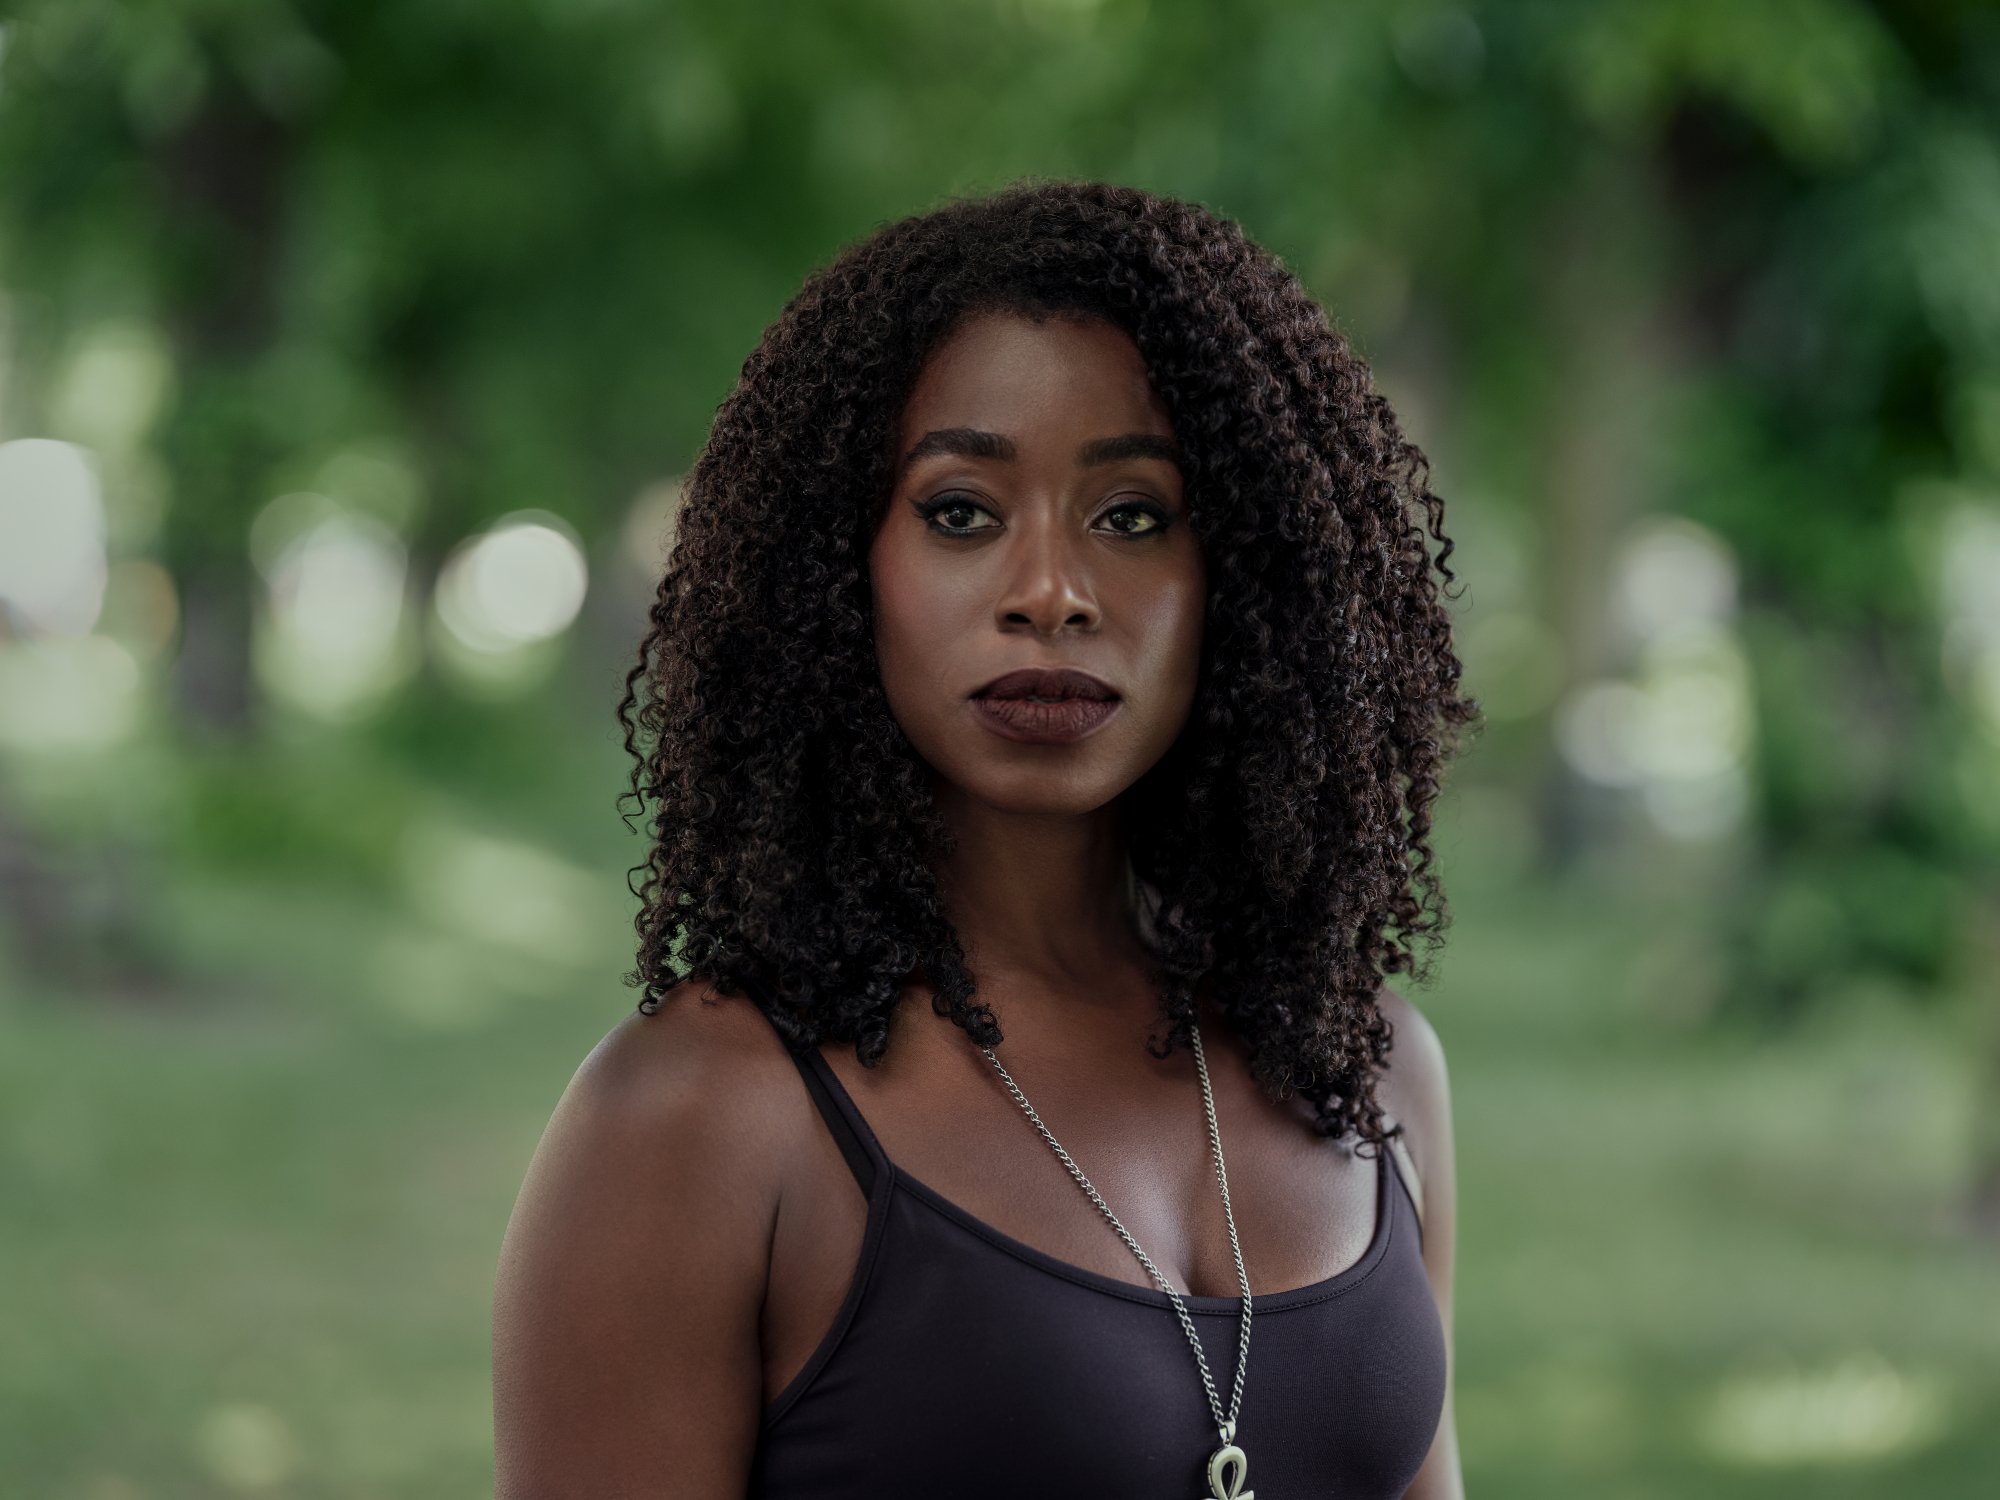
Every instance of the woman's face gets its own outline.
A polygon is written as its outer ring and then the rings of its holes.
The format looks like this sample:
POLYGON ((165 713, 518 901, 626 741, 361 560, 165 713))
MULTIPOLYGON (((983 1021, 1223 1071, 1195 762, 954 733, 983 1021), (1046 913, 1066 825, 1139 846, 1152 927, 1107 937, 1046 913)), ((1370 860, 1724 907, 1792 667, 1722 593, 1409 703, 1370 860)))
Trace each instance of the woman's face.
POLYGON ((1106 321, 981 314, 960 325, 929 357, 900 418, 892 492, 870 552, 876 646, 889 707, 918 752, 943 781, 998 810, 1081 814, 1107 805, 1162 757, 1184 726, 1195 695, 1206 593, 1204 559, 1189 526, 1173 430, 1131 337, 1106 321), (1033 668, 1077 668, 1103 684, 1019 683, 983 699, 980 691, 1007 674, 1033 668), (1038 705, 1022 695, 1078 690, 1116 697, 1038 705))

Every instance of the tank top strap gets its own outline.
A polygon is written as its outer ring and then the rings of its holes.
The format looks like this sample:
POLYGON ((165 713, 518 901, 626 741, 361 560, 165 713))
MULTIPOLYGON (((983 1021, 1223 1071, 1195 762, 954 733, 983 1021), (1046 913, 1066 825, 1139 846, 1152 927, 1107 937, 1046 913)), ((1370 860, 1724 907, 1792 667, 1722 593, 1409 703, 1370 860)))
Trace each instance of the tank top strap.
MULTIPOLYGON (((873 1132, 818 1047, 793 1045, 780 1031, 779 1036, 865 1196, 872 1199, 878 1175, 888 1169, 887 1158, 873 1132)), ((768 1022, 770 1014, 757 1006, 768 1022)))
POLYGON ((1413 1212, 1421 1242, 1423 1228, 1423 1203, 1421 1183, 1414 1162, 1402 1135, 1390 1137, 1387 1156, 1394 1168, 1392 1175, 1398 1180, 1413 1212))

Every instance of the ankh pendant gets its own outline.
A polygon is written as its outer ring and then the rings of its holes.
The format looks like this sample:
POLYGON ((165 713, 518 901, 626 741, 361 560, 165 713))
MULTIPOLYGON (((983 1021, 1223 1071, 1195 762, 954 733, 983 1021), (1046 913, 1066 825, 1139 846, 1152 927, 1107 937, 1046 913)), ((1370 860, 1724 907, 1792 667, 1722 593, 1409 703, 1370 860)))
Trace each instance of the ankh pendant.
POLYGON ((1211 1455, 1208 1466, 1208 1476, 1213 1500, 1254 1500, 1254 1492, 1241 1488, 1247 1476, 1247 1454, 1232 1441, 1227 1441, 1211 1455))

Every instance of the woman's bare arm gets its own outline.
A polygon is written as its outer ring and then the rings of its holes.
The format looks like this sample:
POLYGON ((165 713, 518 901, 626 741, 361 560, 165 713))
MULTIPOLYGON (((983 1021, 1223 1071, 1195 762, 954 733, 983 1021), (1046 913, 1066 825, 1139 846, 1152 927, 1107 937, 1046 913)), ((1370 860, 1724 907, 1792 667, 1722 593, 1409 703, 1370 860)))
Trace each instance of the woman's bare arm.
POLYGON ((743 1495, 762 1410, 759 1319, 778 1204, 779 1119, 768 1110, 774 1037, 745 1001, 704 1006, 694 981, 670 994, 656 1016, 629 1015, 591 1052, 565 1090, 534 1156, 504 1239, 493 1302, 493 1378, 497 1500, 660 1500, 743 1495))
POLYGON ((1456 1185, 1449 1080, 1443 1047, 1431 1023, 1408 1001, 1384 987, 1381 1004, 1395 1031, 1382 1099, 1389 1113, 1406 1126, 1406 1143, 1418 1169, 1423 1197, 1423 1259, 1442 1321, 1447 1357, 1447 1387, 1440 1420, 1429 1455, 1405 1494, 1405 1500, 1463 1500, 1464 1490, 1454 1415, 1455 1357, 1452 1333, 1453 1266, 1455 1250, 1456 1185))

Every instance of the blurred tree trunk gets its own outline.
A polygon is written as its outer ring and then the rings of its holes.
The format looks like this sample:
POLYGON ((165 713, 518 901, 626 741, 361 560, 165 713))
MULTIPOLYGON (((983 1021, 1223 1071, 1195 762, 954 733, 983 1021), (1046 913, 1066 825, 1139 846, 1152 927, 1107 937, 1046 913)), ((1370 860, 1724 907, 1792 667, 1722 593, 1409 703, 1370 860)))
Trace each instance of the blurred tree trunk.
MULTIPOLYGON (((1654 259, 1665 236, 1657 231, 1663 207, 1637 159, 1621 152, 1589 158, 1550 235, 1543 321, 1553 347, 1555 376, 1547 396, 1545 479, 1542 497, 1543 589, 1561 652, 1560 704, 1579 688, 1619 669, 1611 577, 1620 536, 1654 500, 1650 444, 1662 431, 1656 404, 1670 363, 1669 332, 1658 315, 1664 272, 1654 259)), ((1579 775, 1560 752, 1552 726, 1538 774, 1538 854, 1552 875, 1568 870, 1597 838, 1602 790, 1579 775)))
POLYGON ((53 971, 66 950, 65 938, 74 904, 68 882, 54 864, 44 843, 34 836, 15 811, 5 786, 0 784, 0 911, 11 933, 11 951, 22 971, 32 975, 53 971))
POLYGON ((17 797, 0 782, 0 927, 4 927, 12 969, 32 982, 64 990, 86 988, 93 993, 158 998, 169 986, 171 967, 150 936, 145 919, 147 897, 134 854, 122 834, 100 842, 44 833, 24 815, 17 797))
POLYGON ((245 559, 206 555, 185 557, 174 571, 181 595, 182 638, 172 671, 175 699, 185 727, 229 743, 248 738, 252 732, 253 677, 252 673, 250 572, 245 559))
POLYGON ((175 478, 164 552, 182 595, 184 635, 173 678, 184 725, 215 738, 237 742, 253 733, 252 588, 246 537, 289 427, 284 391, 267 366, 278 332, 277 290, 284 247, 283 182, 294 148, 289 130, 226 75, 221 75, 186 125, 161 139, 148 161, 155 191, 170 199, 161 217, 181 229, 160 251, 168 266, 164 313, 182 357, 181 398, 165 422, 159 445, 175 478))

